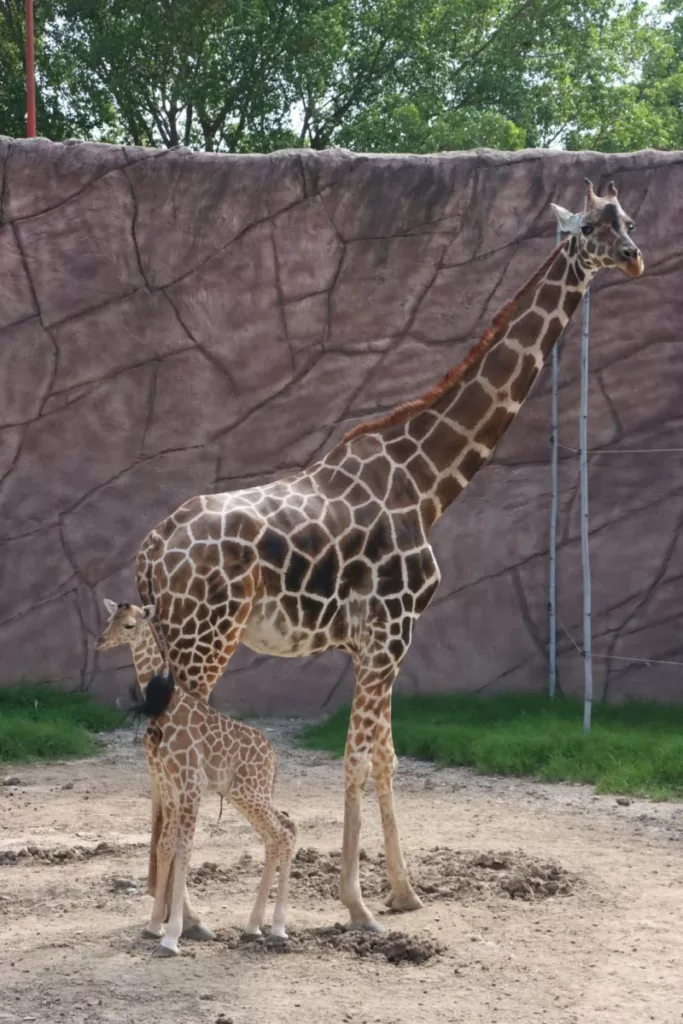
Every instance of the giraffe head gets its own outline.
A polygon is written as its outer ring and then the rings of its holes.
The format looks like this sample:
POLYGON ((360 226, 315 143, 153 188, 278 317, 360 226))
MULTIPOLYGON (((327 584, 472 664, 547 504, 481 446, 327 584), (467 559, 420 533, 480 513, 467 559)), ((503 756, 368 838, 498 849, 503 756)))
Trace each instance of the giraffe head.
POLYGON ((617 267, 629 277, 639 277, 644 269, 642 254, 629 236, 636 226, 618 202, 618 193, 613 181, 608 182, 605 197, 599 197, 595 192, 592 182, 586 178, 585 206, 581 213, 572 213, 560 206, 551 204, 562 231, 572 236, 577 254, 586 263, 595 267, 617 267))
POLYGON ((96 650, 106 650, 124 644, 132 645, 146 637, 155 611, 154 606, 150 605, 143 608, 127 603, 117 603, 105 598, 104 604, 110 617, 105 629, 97 638, 94 645, 96 650))

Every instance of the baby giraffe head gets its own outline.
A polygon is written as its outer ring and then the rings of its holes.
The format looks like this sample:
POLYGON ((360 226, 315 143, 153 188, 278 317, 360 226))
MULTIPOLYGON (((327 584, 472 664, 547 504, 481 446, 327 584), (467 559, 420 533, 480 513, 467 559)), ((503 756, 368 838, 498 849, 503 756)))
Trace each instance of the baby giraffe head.
POLYGON ((585 206, 581 213, 572 213, 559 205, 551 204, 562 231, 569 234, 571 239, 569 253, 578 257, 579 261, 596 269, 602 267, 616 267, 629 277, 634 278, 642 275, 644 268, 642 254, 630 237, 635 228, 634 222, 620 205, 615 184, 611 180, 607 185, 604 197, 597 196, 591 181, 585 178, 585 206))
POLYGON ((124 644, 133 645, 147 638, 150 624, 155 612, 154 606, 149 605, 142 608, 129 603, 117 603, 105 598, 104 604, 109 614, 109 620, 104 630, 97 638, 94 645, 96 650, 106 650, 124 644))

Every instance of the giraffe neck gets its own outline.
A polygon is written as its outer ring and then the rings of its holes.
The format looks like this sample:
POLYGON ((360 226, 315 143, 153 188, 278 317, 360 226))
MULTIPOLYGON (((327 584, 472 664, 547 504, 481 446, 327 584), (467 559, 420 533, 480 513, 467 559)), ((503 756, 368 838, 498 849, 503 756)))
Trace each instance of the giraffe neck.
POLYGON ((163 673, 165 669, 165 660, 158 645, 155 634, 151 625, 147 625, 142 631, 142 635, 130 644, 138 682, 143 693, 152 677, 163 673))
MULTIPOLYGON (((422 397, 371 423, 357 427, 346 436, 351 453, 360 455, 381 437, 390 460, 400 463, 406 477, 403 488, 415 493, 423 526, 428 530, 466 486, 488 458, 519 411, 536 378, 597 270, 579 251, 575 237, 563 242, 496 318, 490 328, 461 364, 450 371, 439 385, 422 397)), ((395 470, 393 478, 395 489, 400 474, 395 470)), ((371 477, 373 461, 366 463, 371 477)))

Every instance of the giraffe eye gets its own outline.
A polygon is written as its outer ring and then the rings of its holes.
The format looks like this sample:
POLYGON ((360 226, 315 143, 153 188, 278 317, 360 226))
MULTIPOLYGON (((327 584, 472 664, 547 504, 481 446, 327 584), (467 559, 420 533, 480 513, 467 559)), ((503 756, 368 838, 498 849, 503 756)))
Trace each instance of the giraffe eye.
POLYGON ((634 222, 631 221, 627 223, 627 229, 630 233, 634 231, 636 226, 634 222))
POLYGON ((586 225, 582 225, 581 230, 584 235, 587 236, 593 233, 593 225, 589 224, 584 224, 586 225))
POLYGON ((128 630, 133 629, 135 628, 135 624, 133 623, 124 623, 124 628, 128 630))

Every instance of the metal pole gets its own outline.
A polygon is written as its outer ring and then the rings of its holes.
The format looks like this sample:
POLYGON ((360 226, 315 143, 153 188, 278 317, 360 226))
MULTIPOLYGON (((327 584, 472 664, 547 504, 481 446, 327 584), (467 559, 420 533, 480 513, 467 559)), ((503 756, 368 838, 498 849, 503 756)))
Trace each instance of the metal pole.
POLYGON ((588 389, 589 312, 590 304, 590 292, 588 287, 583 297, 583 314, 581 344, 580 424, 579 437, 580 467, 580 529, 583 584, 583 646, 584 668, 584 706, 583 729, 584 734, 590 733, 591 727, 592 699, 593 695, 592 676, 591 609, 591 587, 588 518, 588 478, 587 445, 588 389))
MULTIPOLYGON (((556 554, 558 503, 558 360, 559 338, 552 350, 551 359, 552 384, 551 389, 551 496, 550 527, 549 598, 548 602, 549 618, 549 697, 554 699, 556 691, 556 554)), ((561 240, 561 231, 558 223, 556 239, 558 246, 561 240)))
POLYGON ((34 54, 34 32, 33 9, 33 0, 26 0, 25 7, 26 58, 26 91, 27 113, 27 137, 32 138, 36 137, 35 79, 34 54))

